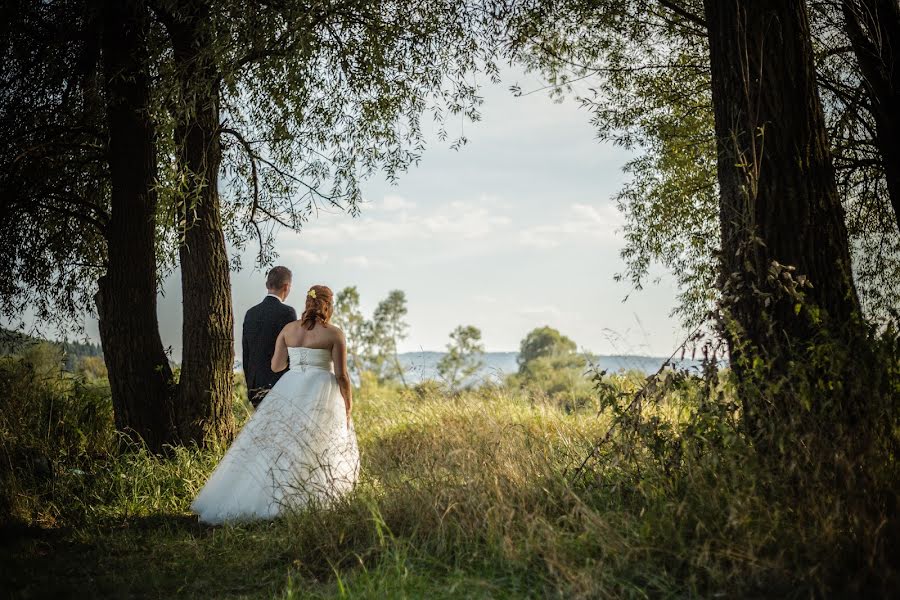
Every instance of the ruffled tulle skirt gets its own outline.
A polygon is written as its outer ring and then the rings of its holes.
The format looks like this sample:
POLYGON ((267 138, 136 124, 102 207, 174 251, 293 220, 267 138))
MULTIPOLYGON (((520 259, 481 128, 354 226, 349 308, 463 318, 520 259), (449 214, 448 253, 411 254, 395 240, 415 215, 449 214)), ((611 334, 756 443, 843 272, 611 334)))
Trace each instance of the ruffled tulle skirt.
POLYGON ((235 440, 205 485, 191 504, 191 509, 203 522, 216 524, 225 522, 275 518, 287 510, 301 509, 311 503, 327 505, 350 491, 356 483, 359 470, 359 452, 352 422, 348 428, 343 398, 333 373, 322 368, 308 367, 289 371, 275 384, 235 440))

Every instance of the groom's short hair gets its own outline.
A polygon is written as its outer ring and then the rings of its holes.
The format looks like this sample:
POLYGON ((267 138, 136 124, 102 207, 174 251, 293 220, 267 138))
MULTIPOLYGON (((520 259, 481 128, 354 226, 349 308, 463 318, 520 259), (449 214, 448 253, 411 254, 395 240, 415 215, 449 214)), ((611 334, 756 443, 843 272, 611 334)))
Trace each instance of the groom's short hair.
POLYGON ((281 266, 275 266, 268 272, 266 280, 266 288, 276 290, 280 289, 292 280, 292 273, 287 267, 281 266))

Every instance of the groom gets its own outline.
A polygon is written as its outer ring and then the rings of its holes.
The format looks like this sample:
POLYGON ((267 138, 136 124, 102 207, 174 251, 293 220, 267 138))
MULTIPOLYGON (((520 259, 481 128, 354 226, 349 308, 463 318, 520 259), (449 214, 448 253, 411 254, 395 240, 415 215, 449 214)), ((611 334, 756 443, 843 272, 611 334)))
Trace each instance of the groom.
POLYGON ((266 281, 268 293, 262 302, 249 309, 244 319, 242 333, 243 365, 249 400, 256 409, 267 392, 278 380, 285 371, 275 373, 271 369, 271 362, 277 337, 285 325, 297 319, 296 310, 284 303, 291 289, 292 272, 284 266, 276 266, 269 271, 266 281))

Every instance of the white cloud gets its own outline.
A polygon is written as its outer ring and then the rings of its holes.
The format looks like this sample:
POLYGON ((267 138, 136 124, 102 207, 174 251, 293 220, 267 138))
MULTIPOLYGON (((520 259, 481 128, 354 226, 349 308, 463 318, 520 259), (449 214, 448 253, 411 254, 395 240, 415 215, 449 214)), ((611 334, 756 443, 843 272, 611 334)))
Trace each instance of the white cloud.
POLYGON ((422 223, 427 230, 434 234, 471 239, 485 236, 510 224, 512 220, 505 216, 492 214, 485 208, 462 202, 451 202, 449 208, 451 209, 449 213, 442 213, 423 219, 422 223))
POLYGON ((408 200, 398 195, 386 195, 378 207, 382 210, 391 212, 403 210, 410 210, 416 208, 416 203, 408 200))
MULTIPOLYGON (((321 220, 304 228, 302 238, 306 243, 333 244, 351 241, 362 242, 375 242, 409 240, 433 240, 437 238, 457 239, 461 237, 468 239, 484 237, 510 224, 512 219, 503 215, 494 214, 487 209, 472 203, 453 202, 440 206, 428 215, 418 211, 397 210, 386 214, 365 216, 351 220, 342 215, 321 220)), ((413 202, 407 206, 416 206, 413 202)))
POLYGON ((600 208, 590 205, 576 203, 571 206, 571 209, 574 214, 598 226, 608 228, 617 228, 623 224, 623 218, 621 212, 611 203, 606 203, 600 208))
POLYGON ((323 264, 328 258, 327 254, 323 254, 303 249, 294 248, 285 252, 284 255, 304 264, 323 264))
POLYGON ((548 249, 558 247, 561 241, 555 228, 546 226, 539 226, 522 230, 519 234, 519 242, 524 245, 534 247, 540 249, 548 249))
POLYGON ((363 268, 379 267, 383 267, 387 265, 384 261, 377 259, 373 259, 366 256, 358 255, 356 256, 351 256, 343 259, 343 263, 347 265, 363 268))
POLYGON ((521 230, 518 237, 521 244, 542 249, 555 248, 564 243, 569 243, 578 238, 585 238, 603 241, 615 241, 617 231, 623 222, 621 215, 613 205, 606 204, 599 208, 589 205, 576 203, 570 206, 568 218, 559 222, 535 226, 521 230))

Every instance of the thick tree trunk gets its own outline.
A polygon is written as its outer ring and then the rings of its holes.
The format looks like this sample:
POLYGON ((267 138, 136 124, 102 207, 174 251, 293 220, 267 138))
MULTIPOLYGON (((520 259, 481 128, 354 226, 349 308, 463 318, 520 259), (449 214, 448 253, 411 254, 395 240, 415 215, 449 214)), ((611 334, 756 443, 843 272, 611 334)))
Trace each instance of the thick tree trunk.
POLYGON ((179 169, 186 177, 187 184, 180 212, 185 235, 179 251, 183 294, 183 339, 182 364, 176 413, 176 425, 182 443, 195 442, 202 445, 215 441, 229 441, 234 433, 232 402, 234 356, 233 321, 229 265, 220 214, 218 179, 221 161, 219 98, 219 77, 209 53, 213 47, 208 8, 201 2, 192 2, 168 25, 173 48, 181 94, 178 108, 176 132, 179 169))
POLYGON ((847 31, 863 76, 870 99, 876 127, 876 143, 880 152, 888 189, 898 229, 900 231, 900 3, 896 0, 841 0, 847 31))
MULTIPOLYGON (((796 425, 795 420, 817 409, 807 404, 812 401, 831 402, 815 390, 817 377, 834 378, 838 386, 849 364, 824 366, 816 370, 816 344, 834 342, 836 347, 853 348, 863 340, 858 297, 852 279, 848 237, 836 185, 820 100, 817 93, 808 19, 803 0, 704 0, 710 45, 713 102, 718 143, 718 172, 722 242, 721 280, 732 365, 738 378, 747 424, 754 435, 796 425)), ((838 401, 851 404, 857 399, 847 398, 838 401)))
POLYGON ((143 440, 154 452, 171 439, 170 408, 172 374, 159 334, 156 308, 157 288, 157 270, 155 249, 156 179, 157 158, 154 126, 149 111, 150 95, 146 40, 148 17, 143 0, 108 0, 104 3, 102 43, 109 135, 109 164, 111 180, 111 216, 107 233, 108 249, 107 273, 100 279, 97 298, 101 339, 109 377, 117 429, 143 440))

